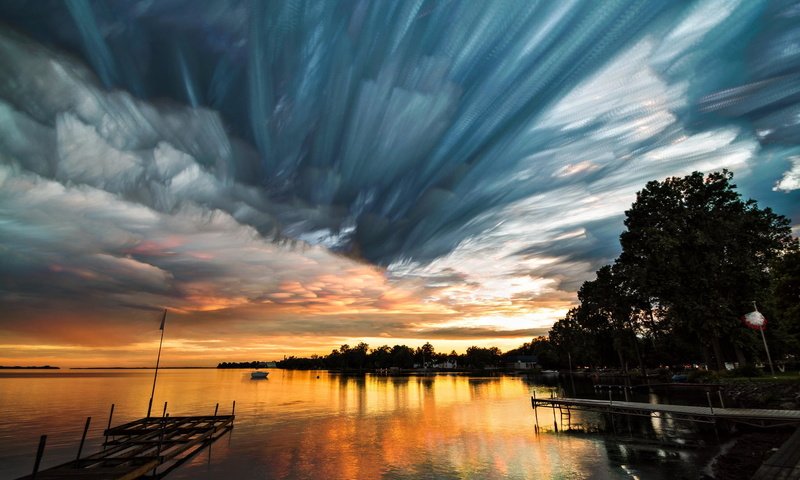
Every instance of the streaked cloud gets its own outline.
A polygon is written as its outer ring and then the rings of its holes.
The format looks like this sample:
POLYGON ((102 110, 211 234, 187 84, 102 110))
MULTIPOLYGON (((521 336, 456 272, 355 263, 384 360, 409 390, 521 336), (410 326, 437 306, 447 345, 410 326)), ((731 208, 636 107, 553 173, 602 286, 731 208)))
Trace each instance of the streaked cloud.
POLYGON ((46 43, 3 29, 0 39, 0 300, 5 308, 0 330, 6 344, 0 363, 18 358, 99 362, 118 353, 136 364, 151 350, 160 308, 171 308, 168 347, 177 362, 249 359, 253 356, 322 353, 341 343, 435 343, 442 351, 488 342, 508 349, 544 332, 574 304, 576 288, 617 255, 624 213, 646 181, 703 170, 732 169, 740 186, 783 213, 800 215, 796 99, 795 57, 786 48, 797 28, 780 19, 797 17, 793 9, 761 2, 702 0, 679 5, 500 2, 480 6, 459 2, 433 2, 423 15, 410 5, 363 4, 371 15, 347 17, 330 1, 302 11, 286 32, 270 27, 269 20, 289 6, 278 3, 227 8, 200 6, 190 15, 158 15, 181 10, 169 2, 128 9, 112 4, 88 26, 84 14, 60 5, 31 16, 24 5, 0 5, 8 18, 46 43), (190 34, 198 49, 178 49, 172 64, 150 55, 150 31, 169 42, 190 34), (85 61, 45 45, 81 45, 85 61), (40 31, 48 16, 69 18, 63 29, 40 31), (99 29, 84 39, 74 27, 99 29))

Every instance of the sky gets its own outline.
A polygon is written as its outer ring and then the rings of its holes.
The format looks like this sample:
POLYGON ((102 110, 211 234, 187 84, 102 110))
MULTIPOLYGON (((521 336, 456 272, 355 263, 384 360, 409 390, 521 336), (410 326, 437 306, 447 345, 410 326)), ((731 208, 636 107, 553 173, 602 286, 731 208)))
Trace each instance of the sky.
POLYGON ((800 192, 800 2, 751 0, 562 2, 342 1, 251 2, 241 1, 19 1, 0 5, 0 365, 143 366, 153 363, 161 311, 168 309, 163 365, 214 365, 220 361, 275 360, 287 355, 325 354, 342 344, 433 344, 437 351, 463 351, 472 345, 512 348, 543 334, 576 303, 576 288, 618 255, 624 213, 646 181, 728 168, 742 195, 791 218, 797 235, 800 192))

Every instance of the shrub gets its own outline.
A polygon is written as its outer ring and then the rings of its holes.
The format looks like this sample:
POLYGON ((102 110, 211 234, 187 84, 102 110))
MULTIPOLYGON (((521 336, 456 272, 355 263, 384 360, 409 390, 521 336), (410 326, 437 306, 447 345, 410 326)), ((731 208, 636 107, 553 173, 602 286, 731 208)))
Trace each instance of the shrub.
POLYGON ((740 366, 730 371, 729 375, 733 377, 749 377, 747 378, 755 377, 759 377, 763 375, 763 371, 752 364, 747 365, 740 366))
POLYGON ((716 372, 708 370, 702 370, 698 369, 696 370, 692 370, 688 375, 688 382, 695 383, 714 383, 718 382, 719 378, 716 372))

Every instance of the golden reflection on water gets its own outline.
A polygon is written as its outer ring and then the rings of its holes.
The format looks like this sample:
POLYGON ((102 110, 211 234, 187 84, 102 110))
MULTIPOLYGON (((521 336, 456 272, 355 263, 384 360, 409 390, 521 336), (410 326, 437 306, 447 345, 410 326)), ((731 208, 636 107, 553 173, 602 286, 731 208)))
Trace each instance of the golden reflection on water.
MULTIPOLYGON (((607 444, 600 438, 534 433, 534 417, 529 403, 533 387, 539 396, 547 395, 547 387, 534 387, 519 378, 506 376, 479 378, 451 375, 394 377, 368 375, 350 377, 318 372, 271 370, 268 380, 252 381, 247 370, 161 370, 153 410, 160 414, 166 400, 170 415, 211 414, 219 401, 221 413, 228 413, 235 399, 237 417, 233 433, 214 444, 209 455, 200 454, 167 478, 393 479, 430 478, 462 479, 525 478, 632 478, 609 458, 607 444)), ((74 371, 0 375, 0 401, 10 414, 0 421, 0 471, 20 475, 30 473, 39 435, 50 434, 43 464, 47 467, 72 459, 87 415, 94 417, 86 452, 98 450, 111 403, 116 403, 114 424, 144 416, 152 380, 152 370, 138 371, 74 371)), ((539 409, 540 422, 552 428, 552 412, 539 409)))

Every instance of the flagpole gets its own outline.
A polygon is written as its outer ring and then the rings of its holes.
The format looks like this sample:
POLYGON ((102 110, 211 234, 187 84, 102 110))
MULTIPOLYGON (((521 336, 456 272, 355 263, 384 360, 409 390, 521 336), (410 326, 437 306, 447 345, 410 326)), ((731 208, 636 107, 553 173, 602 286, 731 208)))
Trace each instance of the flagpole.
POLYGON ((160 327, 161 333, 161 337, 158 350, 157 361, 154 374, 153 387, 152 385, 151 395, 148 406, 147 417, 150 417, 153 402, 158 370, 160 361, 160 357, 163 341, 165 324, 167 309, 164 310, 160 327))
MULTIPOLYGON (((775 377, 775 374, 770 354, 765 337, 764 330, 764 324, 759 329, 765 349, 772 376, 775 377)), ((755 300, 753 303, 755 311, 758 311, 755 300)))
POLYGON ((772 376, 775 377, 775 374, 770 354, 765 337, 763 328, 758 329, 760 330, 765 349, 769 364, 772 376))

